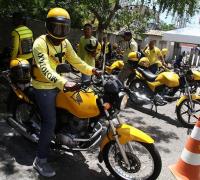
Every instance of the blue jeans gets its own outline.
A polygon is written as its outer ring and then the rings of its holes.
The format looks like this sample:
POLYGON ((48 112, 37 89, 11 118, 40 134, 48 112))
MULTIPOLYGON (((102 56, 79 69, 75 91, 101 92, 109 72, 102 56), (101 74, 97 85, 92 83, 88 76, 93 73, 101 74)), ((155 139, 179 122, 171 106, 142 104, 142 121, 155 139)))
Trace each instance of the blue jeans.
POLYGON ((59 91, 56 89, 49 89, 51 90, 45 89, 34 89, 34 95, 37 106, 38 106, 40 115, 42 120, 41 124, 41 128, 37 150, 37 157, 42 159, 47 158, 49 153, 50 147, 50 143, 54 135, 54 132, 56 124, 56 97, 59 91))

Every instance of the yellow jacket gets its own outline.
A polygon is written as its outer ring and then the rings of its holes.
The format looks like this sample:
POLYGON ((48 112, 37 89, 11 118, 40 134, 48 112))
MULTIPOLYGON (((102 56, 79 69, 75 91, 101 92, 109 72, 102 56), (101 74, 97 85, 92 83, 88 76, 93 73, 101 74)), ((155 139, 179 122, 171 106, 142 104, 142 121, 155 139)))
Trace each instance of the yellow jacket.
POLYGON ((150 63, 150 65, 155 64, 160 62, 160 58, 162 55, 162 54, 159 48, 155 47, 153 47, 155 48, 151 50, 148 48, 146 49, 144 53, 145 53, 145 56, 149 59, 150 63))
POLYGON ((55 71, 58 64, 66 62, 68 62, 77 69, 81 71, 83 73, 88 75, 92 75, 92 69, 94 68, 88 65, 79 58, 73 49, 69 41, 66 39, 62 41, 61 45, 57 46, 53 46, 53 45, 46 37, 46 35, 43 35, 38 38, 35 41, 33 45, 33 50, 34 60, 37 67, 35 70, 33 68, 33 76, 32 85, 37 89, 53 89, 57 87, 62 91, 67 80, 55 71), (62 54, 62 58, 60 63, 58 56, 59 53, 62 54))
POLYGON ((77 53, 80 58, 89 65, 95 67, 95 57, 94 57, 85 50, 85 46, 88 44, 89 44, 91 38, 97 39, 96 38, 92 36, 93 37, 86 39, 83 35, 80 39, 78 50, 78 51, 77 53))
POLYGON ((18 26, 17 28, 12 31, 12 46, 11 59, 20 58, 25 59, 29 59, 33 57, 32 52, 33 38, 33 34, 31 30, 28 27, 24 26, 18 26))

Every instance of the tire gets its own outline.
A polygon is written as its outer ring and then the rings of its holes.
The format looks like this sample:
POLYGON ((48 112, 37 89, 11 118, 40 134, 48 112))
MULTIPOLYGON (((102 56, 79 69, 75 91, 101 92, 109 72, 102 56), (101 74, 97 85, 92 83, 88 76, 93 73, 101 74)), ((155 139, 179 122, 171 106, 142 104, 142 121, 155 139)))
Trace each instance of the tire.
POLYGON ((186 99, 182 101, 179 106, 176 107, 176 112, 178 121, 183 125, 183 127, 189 128, 193 128, 195 124, 196 120, 197 120, 199 115, 198 112, 200 112, 200 101, 199 99, 197 100, 193 100, 193 103, 195 103, 195 108, 198 106, 199 108, 197 109, 195 109, 195 113, 197 113, 197 117, 194 113, 193 116, 193 117, 189 114, 188 110, 189 109, 191 109, 190 105, 189 104, 189 99, 186 99), (186 114, 186 117, 188 117, 188 118, 184 118, 183 114, 186 114), (185 107, 188 108, 187 110, 184 110, 184 106, 185 107), (193 119, 193 121, 191 121, 191 116, 193 119), (182 110, 183 110, 185 111, 183 113, 182 110))
MULTIPOLYGON (((112 154, 112 150, 113 148, 118 149, 115 142, 113 141, 112 141, 107 144, 106 145, 103 150, 103 159, 105 163, 106 166, 113 176, 114 175, 117 179, 126 180, 130 180, 134 179, 135 180, 156 180, 159 175, 161 171, 162 164, 160 155, 159 153, 153 144, 149 144, 141 142, 131 141, 133 149, 139 152, 141 151, 143 156, 144 155, 148 154, 151 158, 153 167, 151 172, 148 174, 144 176, 138 176, 140 171, 142 171, 143 166, 148 168, 144 170, 145 174, 150 168, 150 166, 141 163, 142 156, 137 155, 129 152, 125 150, 129 160, 129 164, 131 159, 134 166, 131 167, 135 169, 127 170, 130 172, 126 172, 127 168, 126 170, 123 170, 127 167, 124 168, 122 161, 123 161, 122 157, 120 157, 120 153, 113 153, 115 163, 116 163, 117 159, 121 159, 119 160, 121 161, 118 160, 118 166, 120 166, 120 171, 123 171, 123 174, 119 172, 116 171, 115 167, 111 163, 109 156, 112 154), (125 176, 124 172, 128 174, 128 176, 125 176), (121 167, 120 165, 119 163, 121 163, 121 167)), ((127 145, 127 144, 123 145, 122 145, 124 149, 127 145)))

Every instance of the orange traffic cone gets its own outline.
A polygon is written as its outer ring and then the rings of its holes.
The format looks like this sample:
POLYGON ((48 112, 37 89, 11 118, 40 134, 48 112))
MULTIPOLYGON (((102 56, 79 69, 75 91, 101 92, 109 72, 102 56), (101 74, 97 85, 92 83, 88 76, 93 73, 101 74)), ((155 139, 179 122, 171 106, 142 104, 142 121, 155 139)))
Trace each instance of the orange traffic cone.
POLYGON ((174 165, 169 166, 170 169, 177 180, 200 180, 200 117, 192 131, 191 135, 188 140, 183 151, 181 155, 181 157, 178 162, 174 165))

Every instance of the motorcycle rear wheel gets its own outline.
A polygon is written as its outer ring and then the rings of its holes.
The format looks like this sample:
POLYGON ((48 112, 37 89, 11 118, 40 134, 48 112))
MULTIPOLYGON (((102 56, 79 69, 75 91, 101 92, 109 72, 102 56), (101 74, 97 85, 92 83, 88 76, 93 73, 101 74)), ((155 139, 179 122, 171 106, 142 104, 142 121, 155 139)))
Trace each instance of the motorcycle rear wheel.
POLYGON ((178 121, 185 127, 188 128, 193 128, 195 124, 198 119, 199 114, 198 114, 200 111, 200 100, 192 100, 194 105, 193 109, 190 104, 189 99, 186 99, 182 101, 178 107, 176 107, 176 112, 178 121), (190 112, 191 110, 191 114, 190 112))
POLYGON ((129 142, 131 145, 134 151, 134 153, 130 152, 131 151, 129 147, 128 148, 128 144, 122 145, 124 149, 129 160, 129 162, 131 166, 131 168, 126 167, 126 165, 122 157, 118 147, 116 143, 114 141, 110 141, 105 147, 103 151, 103 158, 106 166, 111 173, 113 175, 117 178, 119 179, 126 180, 155 180, 159 175, 161 171, 162 164, 160 155, 159 153, 153 144, 149 144, 140 142, 133 141, 129 142), (146 158, 143 156, 147 156, 146 158))

